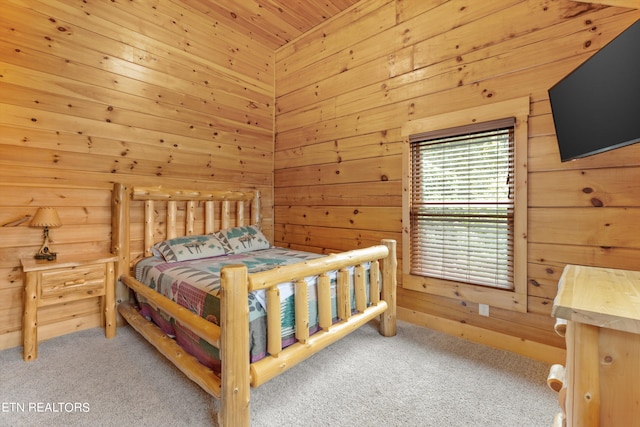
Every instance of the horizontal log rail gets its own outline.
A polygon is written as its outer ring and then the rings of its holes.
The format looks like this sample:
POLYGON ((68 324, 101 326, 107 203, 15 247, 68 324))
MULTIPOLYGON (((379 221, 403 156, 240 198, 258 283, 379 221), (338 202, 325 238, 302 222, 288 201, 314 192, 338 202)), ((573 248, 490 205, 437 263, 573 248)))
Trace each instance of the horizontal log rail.
POLYGON ((338 270, 344 267, 352 266, 384 258, 389 254, 389 249, 383 245, 377 245, 371 247, 344 252, 302 262, 278 267, 271 270, 251 274, 249 277, 249 291, 253 291, 263 289, 268 289, 278 284, 288 282, 294 282, 305 277, 317 275, 334 270, 338 270))
POLYGON ((334 325, 326 331, 319 331, 309 337, 306 343, 297 342, 286 348, 276 357, 267 357, 251 364, 250 369, 251 386, 255 388, 284 372, 326 347, 359 328, 361 326, 378 316, 382 314, 389 308, 385 301, 381 301, 377 306, 370 306, 362 313, 358 313, 354 315, 347 321, 340 322, 334 325))
POLYGON ((119 279, 134 291, 144 297, 151 306, 166 313, 176 319, 179 319, 180 325, 202 338, 215 347, 220 349, 220 340, 221 332, 219 326, 197 315, 173 301, 165 297, 156 291, 146 286, 131 276, 123 275, 119 279))
POLYGON ((189 378, 197 384, 208 393, 219 399, 221 396, 221 379, 216 375, 214 371, 201 364, 195 357, 185 352, 183 348, 172 338, 163 333, 157 326, 144 318, 131 303, 123 302, 118 307, 119 312, 135 330, 139 333, 189 378))
POLYGON ((227 200, 230 201, 246 201, 253 200, 256 194, 256 191, 242 191, 210 190, 203 191, 193 190, 184 190, 164 188, 160 186, 152 187, 143 187, 135 186, 132 191, 132 200, 157 200, 204 201, 210 200, 215 201, 227 200))

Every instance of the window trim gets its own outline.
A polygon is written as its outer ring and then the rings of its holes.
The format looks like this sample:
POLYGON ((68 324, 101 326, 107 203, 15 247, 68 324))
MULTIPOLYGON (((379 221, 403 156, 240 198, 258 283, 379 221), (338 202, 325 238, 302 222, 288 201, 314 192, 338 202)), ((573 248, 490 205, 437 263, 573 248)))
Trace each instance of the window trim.
POLYGON ((403 226, 403 254, 402 283, 404 288, 468 302, 479 303, 520 312, 527 312, 527 171, 528 119, 530 108, 530 97, 523 97, 514 99, 432 116, 408 122, 402 127, 401 133, 404 138, 403 149, 403 204, 402 208, 403 226), (514 288, 510 290, 500 289, 414 275, 410 275, 410 245, 411 159, 409 136, 422 133, 431 132, 502 119, 508 117, 515 117, 514 136, 515 140, 514 191, 514 288))

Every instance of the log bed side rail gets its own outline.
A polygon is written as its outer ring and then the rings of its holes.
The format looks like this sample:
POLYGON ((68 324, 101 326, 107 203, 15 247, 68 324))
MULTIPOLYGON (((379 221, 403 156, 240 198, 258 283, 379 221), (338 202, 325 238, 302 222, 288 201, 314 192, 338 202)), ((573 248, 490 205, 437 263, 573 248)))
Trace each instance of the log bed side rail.
MULTIPOLYGON (((162 354, 189 378, 208 393, 219 399, 222 395, 222 387, 221 378, 212 370, 203 365, 193 356, 185 352, 176 341, 165 334, 153 323, 143 317, 132 303, 124 301, 118 304, 118 311, 131 327, 143 336, 162 354)), ((145 297, 147 301, 154 309, 162 311, 179 320, 182 326, 217 348, 220 348, 221 331, 219 326, 204 319, 169 299, 156 292, 129 275, 122 275, 120 279, 127 287, 145 297)))
POLYGON ((123 302, 118 305, 118 311, 129 324, 192 381, 197 384, 206 392, 218 399, 222 397, 222 386, 220 377, 212 370, 203 365, 193 356, 185 352, 183 348, 172 338, 163 333, 155 324, 149 321, 140 314, 135 306, 128 302, 123 302))
POLYGON ((143 284, 131 276, 125 275, 120 278, 128 287, 138 294, 144 297, 147 303, 155 309, 163 312, 176 319, 180 319, 180 324, 191 332, 195 334, 217 348, 220 348, 220 340, 221 332, 219 326, 203 318, 164 296, 156 291, 143 284))

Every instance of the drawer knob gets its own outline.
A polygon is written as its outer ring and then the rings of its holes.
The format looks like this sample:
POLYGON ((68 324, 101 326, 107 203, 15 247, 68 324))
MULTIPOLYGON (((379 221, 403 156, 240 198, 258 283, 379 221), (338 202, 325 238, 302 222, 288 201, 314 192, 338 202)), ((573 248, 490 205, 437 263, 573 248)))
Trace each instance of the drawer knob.
POLYGON ((80 285, 85 283, 85 279, 83 278, 79 279, 78 279, 70 281, 64 282, 64 286, 67 286, 80 285))

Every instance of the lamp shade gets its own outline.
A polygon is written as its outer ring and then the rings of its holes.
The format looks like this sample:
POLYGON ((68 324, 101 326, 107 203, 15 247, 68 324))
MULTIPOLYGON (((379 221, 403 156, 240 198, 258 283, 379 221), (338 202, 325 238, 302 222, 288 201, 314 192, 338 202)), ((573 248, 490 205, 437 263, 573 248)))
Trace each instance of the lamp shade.
POLYGON ((30 222, 30 227, 58 227, 63 225, 60 219, 56 209, 53 207, 40 207, 30 222))

